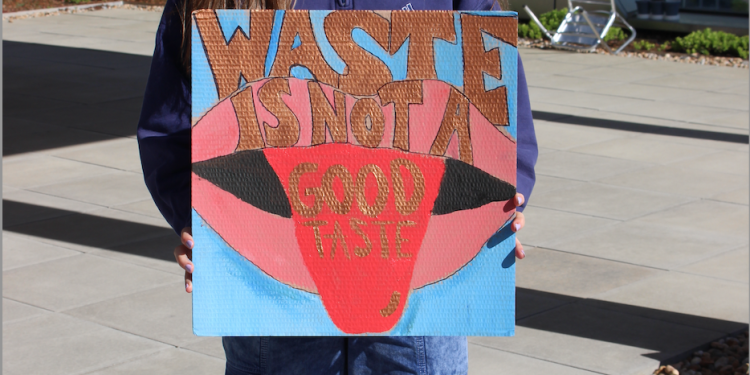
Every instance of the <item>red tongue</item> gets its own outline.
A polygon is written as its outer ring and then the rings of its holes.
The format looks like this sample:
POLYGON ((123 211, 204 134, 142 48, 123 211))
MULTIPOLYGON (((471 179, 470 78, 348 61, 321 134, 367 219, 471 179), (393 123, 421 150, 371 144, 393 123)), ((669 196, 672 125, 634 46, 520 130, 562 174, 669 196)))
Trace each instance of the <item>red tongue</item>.
POLYGON ((445 168, 443 160, 439 158, 387 149, 370 149, 344 144, 328 144, 310 148, 265 149, 264 153, 286 190, 291 203, 297 238, 305 263, 315 282, 322 300, 333 322, 345 333, 386 332, 398 322, 406 303, 415 262, 422 242, 445 168))

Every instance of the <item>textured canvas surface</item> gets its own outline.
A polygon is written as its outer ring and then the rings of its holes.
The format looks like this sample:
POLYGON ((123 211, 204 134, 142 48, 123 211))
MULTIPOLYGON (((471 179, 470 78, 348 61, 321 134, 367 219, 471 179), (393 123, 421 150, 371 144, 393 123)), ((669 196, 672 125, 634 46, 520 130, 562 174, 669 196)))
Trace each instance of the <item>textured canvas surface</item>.
POLYGON ((508 12, 199 11, 193 14, 192 49, 192 192, 194 251, 193 325, 197 335, 512 335, 514 330, 515 284, 514 236, 508 225, 515 212, 509 201, 516 192, 516 13, 508 12))

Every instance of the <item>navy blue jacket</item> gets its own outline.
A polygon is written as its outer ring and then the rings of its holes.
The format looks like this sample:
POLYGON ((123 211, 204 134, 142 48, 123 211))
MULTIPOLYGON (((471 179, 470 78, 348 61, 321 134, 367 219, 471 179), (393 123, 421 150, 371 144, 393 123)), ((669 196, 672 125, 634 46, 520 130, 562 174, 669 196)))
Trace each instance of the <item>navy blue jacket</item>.
MULTIPOLYGON (((191 224, 190 205, 191 160, 190 153, 191 103, 190 80, 183 72, 180 60, 180 45, 182 38, 182 25, 175 0, 168 0, 157 31, 155 49, 137 132, 145 182, 157 206, 165 218, 177 233, 191 224)), ((517 124, 517 191, 523 194, 528 200, 535 182, 534 168, 538 153, 524 70, 519 56, 518 65, 517 124)), ((358 10, 393 9, 436 10, 490 10, 495 2, 488 0, 297 0, 296 9, 325 10, 353 9, 358 10)))

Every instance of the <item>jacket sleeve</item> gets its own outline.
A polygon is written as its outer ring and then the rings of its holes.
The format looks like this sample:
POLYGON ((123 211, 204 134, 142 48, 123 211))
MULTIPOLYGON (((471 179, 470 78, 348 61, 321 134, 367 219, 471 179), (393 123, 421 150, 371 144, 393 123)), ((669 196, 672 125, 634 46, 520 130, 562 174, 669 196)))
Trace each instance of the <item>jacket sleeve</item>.
MULTIPOLYGON (((535 172, 534 168, 538 157, 538 150, 529 98, 528 89, 523 65, 519 54, 518 58, 517 73, 517 182, 516 190, 525 196, 525 203, 520 207, 518 207, 518 211, 523 211, 531 195, 535 182, 535 172)), ((459 10, 485 10, 498 9, 496 0, 454 0, 454 9, 459 10)))
POLYGON ((522 206, 517 208, 518 211, 523 211, 531 195, 535 182, 535 172, 534 168, 538 157, 538 149, 530 104, 527 84, 522 62, 519 53, 518 59, 517 100, 517 192, 523 194, 525 198, 525 202, 522 206))
POLYGON ((190 115, 191 109, 190 84, 182 69, 180 59, 180 47, 182 28, 181 20, 173 0, 169 0, 166 5, 156 35, 155 48, 137 131, 142 166, 145 182, 158 208, 177 234, 185 227, 190 225, 190 115))

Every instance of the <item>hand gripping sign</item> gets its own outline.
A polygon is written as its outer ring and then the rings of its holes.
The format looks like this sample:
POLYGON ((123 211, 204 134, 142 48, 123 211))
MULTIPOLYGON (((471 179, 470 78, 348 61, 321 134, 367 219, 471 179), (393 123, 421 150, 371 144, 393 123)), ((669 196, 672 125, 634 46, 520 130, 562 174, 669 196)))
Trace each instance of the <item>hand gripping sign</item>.
POLYGON ((512 335, 514 324, 514 238, 507 225, 513 216, 516 175, 516 15, 510 12, 200 11, 193 13, 192 58, 193 121, 192 136, 192 192, 194 251, 194 331, 200 335, 512 335))

